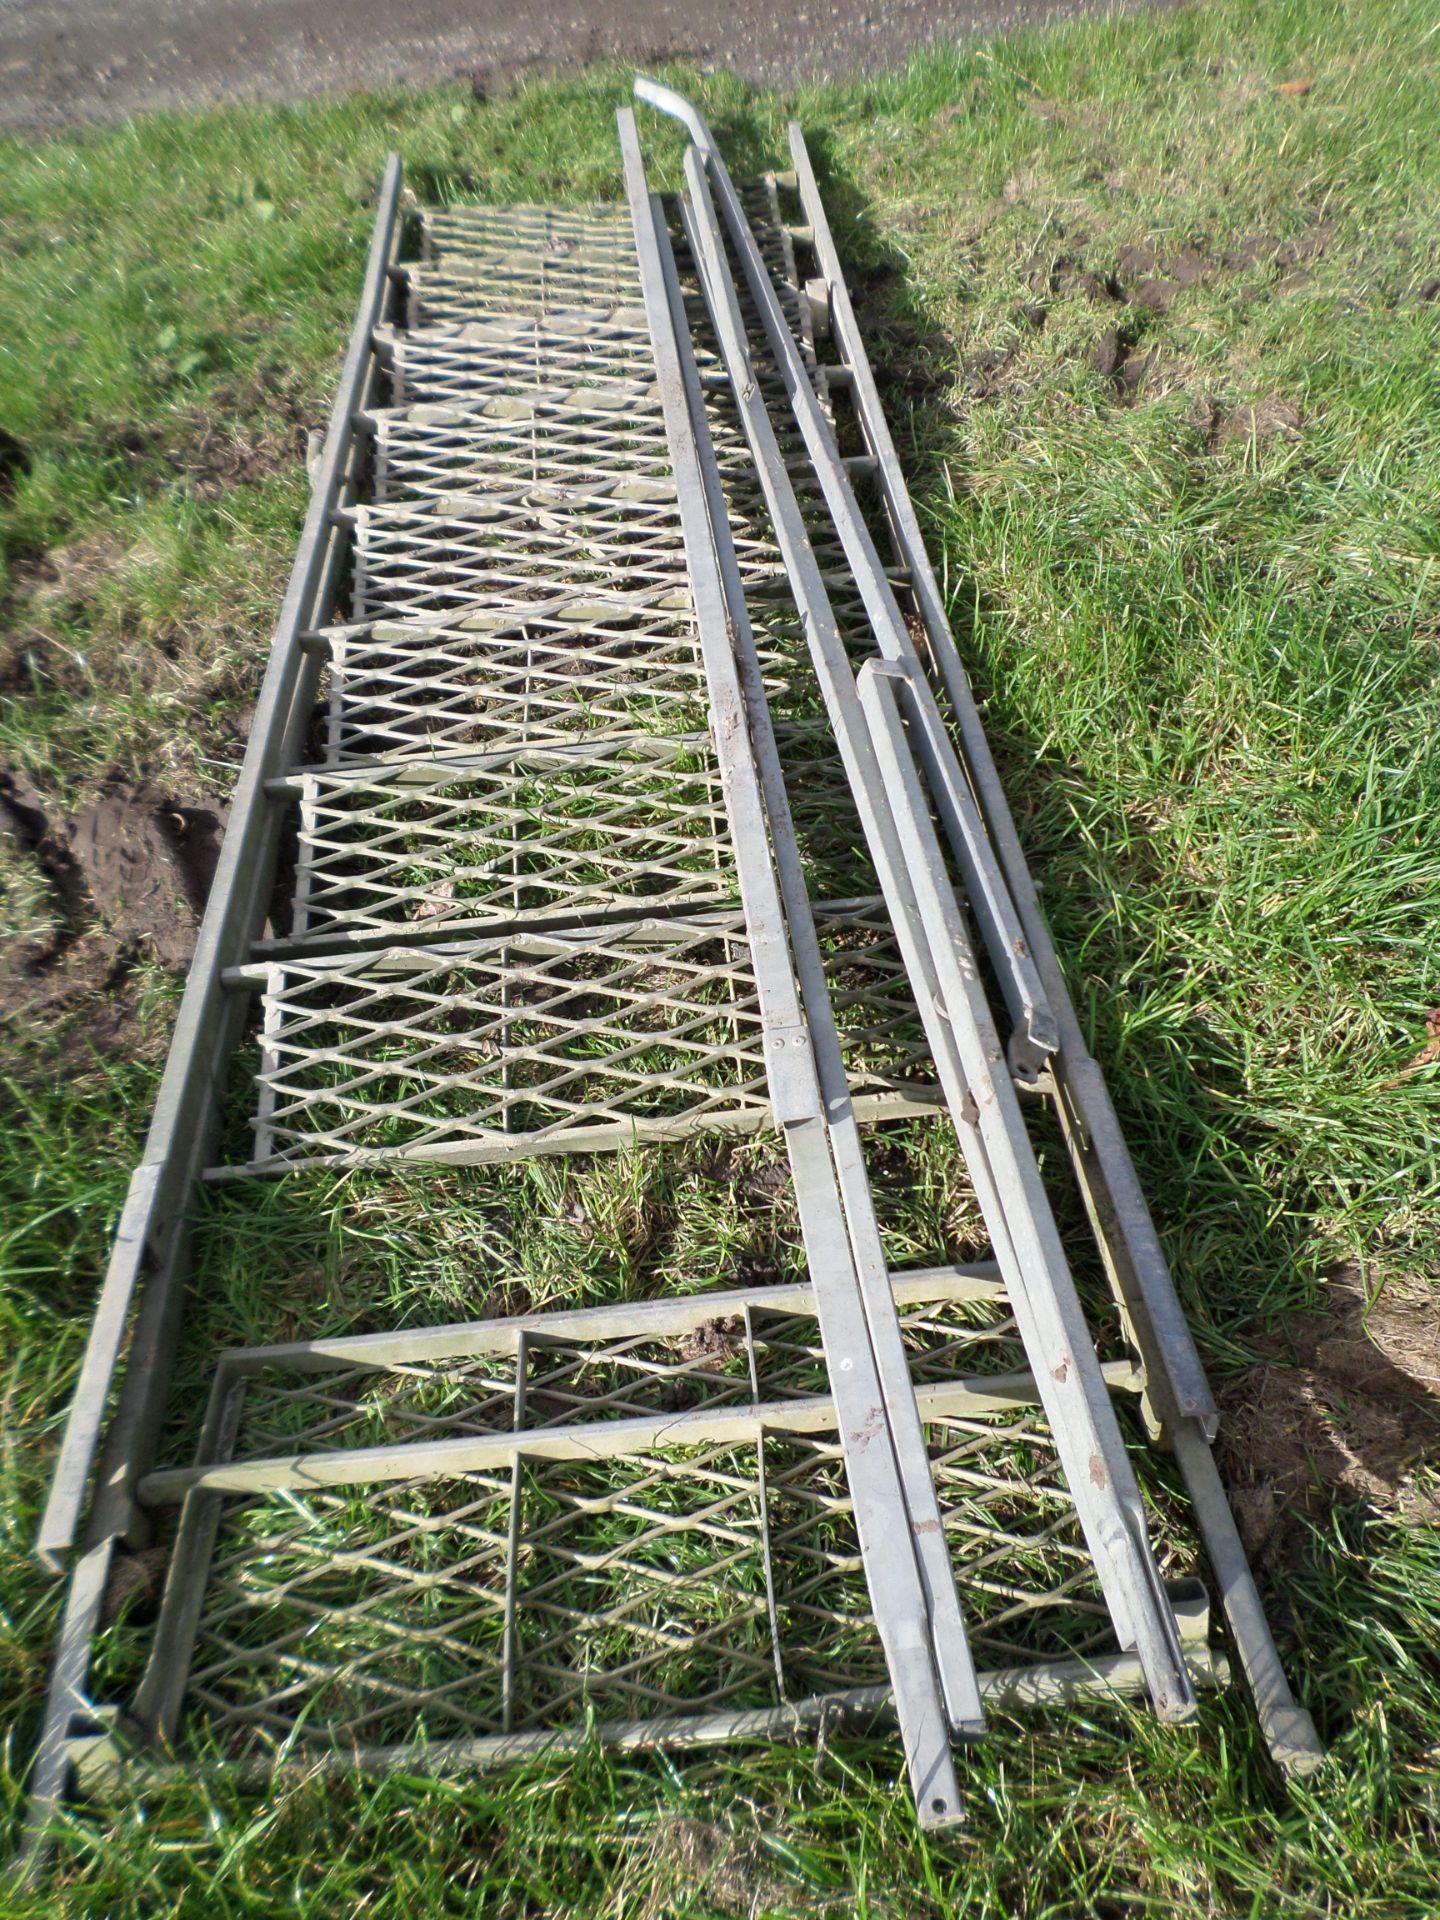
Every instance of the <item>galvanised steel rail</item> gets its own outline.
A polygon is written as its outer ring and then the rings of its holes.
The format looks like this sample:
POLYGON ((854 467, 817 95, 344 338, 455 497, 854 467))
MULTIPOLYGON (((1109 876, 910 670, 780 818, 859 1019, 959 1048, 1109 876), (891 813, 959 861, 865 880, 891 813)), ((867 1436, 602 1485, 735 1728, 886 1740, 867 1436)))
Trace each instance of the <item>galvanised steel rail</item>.
POLYGON ((309 719, 318 668, 301 641, 332 599, 347 554, 333 517, 358 491, 353 419, 374 391, 376 372, 369 345, 393 298, 389 274, 399 243, 400 160, 387 160, 358 308, 289 583, 273 636, 270 657, 142 1160, 133 1174, 86 1346, 37 1543, 41 1564, 59 1573, 75 1554, 33 1775, 21 1859, 34 1862, 69 1773, 69 1744, 90 1716, 86 1677, 118 1543, 137 1527, 134 1484, 149 1463, 163 1413, 170 1361, 178 1333, 188 1255, 187 1215, 194 1184, 211 1151, 218 1127, 216 1092, 244 1016, 222 985, 222 970, 244 954, 263 917, 277 859, 281 822, 264 800, 265 781, 292 762, 309 719), (123 1351, 123 1378, 114 1396, 123 1351))
MULTIPOLYGON (((1321 1765, 1325 1753, 1309 1713, 1297 1704, 1285 1676, 1211 1449, 1217 1421, 1214 1402, 1102 1073, 1089 1053, 955 641, 880 399, 802 130, 793 120, 787 133, 807 238, 815 254, 826 314, 880 490, 896 556, 905 566, 932 660, 951 708, 967 779, 986 824, 1058 1029, 1058 1041, 1050 1062, 1055 1108, 1113 1293, 1146 1364, 1146 1410, 1175 1451, 1270 1752, 1284 1771, 1303 1776, 1321 1765)), ((933 721, 927 708, 918 722, 926 774, 932 784, 946 777, 931 756, 933 721)), ((922 679, 923 666, 912 648, 901 656, 922 679)))
POLYGON ((885 1646, 921 1824, 944 1825, 961 1815, 948 1735, 979 1735, 983 1714, 869 1189, 852 1137, 855 1125, 838 1033, 834 1027, 815 927, 803 886, 791 885, 785 905, 766 839, 793 876, 799 861, 789 816, 768 815, 736 656, 751 647, 741 571, 724 503, 704 480, 716 474, 710 431, 700 406, 687 330, 669 295, 664 265, 669 239, 647 192, 633 115, 620 116, 621 145, 686 537, 699 634, 710 680, 713 728, 726 784, 757 978, 769 995, 767 1040, 779 1056, 770 1071, 776 1119, 784 1133, 825 1339, 860 1543, 881 1638, 885 1646))

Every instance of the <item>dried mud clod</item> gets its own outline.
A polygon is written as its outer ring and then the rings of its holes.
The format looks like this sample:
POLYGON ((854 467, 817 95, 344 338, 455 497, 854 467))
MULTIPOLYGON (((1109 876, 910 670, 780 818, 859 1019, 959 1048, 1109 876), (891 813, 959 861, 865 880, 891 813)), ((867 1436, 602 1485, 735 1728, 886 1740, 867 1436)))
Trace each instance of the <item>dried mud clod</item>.
POLYGON ((1190 414, 1190 423, 1201 433, 1205 452, 1214 453, 1224 446, 1262 445, 1268 442, 1295 442, 1302 437, 1305 420, 1304 412, 1298 403, 1280 394, 1226 408, 1221 406, 1210 394, 1200 392, 1195 395, 1190 414))
POLYGON ((68 825, 70 852, 95 910, 120 944, 137 948, 175 971, 185 967, 193 954, 197 924, 217 858, 223 820, 218 808, 177 804, 162 791, 149 785, 110 791, 80 811, 68 825))
POLYGON ((728 1361, 744 1349, 744 1321, 738 1316, 713 1318, 676 1337, 672 1345, 681 1362, 709 1371, 722 1370, 728 1361))
POLYGON ((1273 1362, 1254 1367, 1222 1388, 1220 1440, 1236 1515, 1248 1553, 1258 1568, 1294 1566, 1302 1554, 1309 1520, 1321 1520, 1333 1500, 1353 1501, 1409 1526, 1440 1523, 1440 1499, 1427 1483, 1430 1469, 1440 1466, 1440 1317, 1432 1290, 1386 1288, 1372 1305, 1360 1270, 1348 1265, 1332 1274, 1326 1288, 1326 1311, 1291 1313, 1274 1335, 1259 1343, 1273 1352, 1273 1362))
POLYGON ((1103 335, 1093 351, 1092 363, 1097 373, 1111 384, 1118 401, 1132 401, 1139 396, 1156 362, 1155 350, 1141 351, 1130 333, 1120 328, 1111 328, 1103 335))
POLYGON ((1030 284, 1033 291, 1042 297, 1051 296, 1061 299, 1083 298, 1097 305, 1124 303, 1125 293, 1114 275, 1102 275, 1085 266, 1082 261, 1063 255, 1054 259, 1048 268, 1038 269, 1031 277, 1030 284))
POLYGON ((170 1550, 164 1546, 153 1546, 118 1554, 114 1560, 102 1607, 102 1625, 110 1626, 126 1616, 132 1626, 153 1618, 162 1588, 170 1550))

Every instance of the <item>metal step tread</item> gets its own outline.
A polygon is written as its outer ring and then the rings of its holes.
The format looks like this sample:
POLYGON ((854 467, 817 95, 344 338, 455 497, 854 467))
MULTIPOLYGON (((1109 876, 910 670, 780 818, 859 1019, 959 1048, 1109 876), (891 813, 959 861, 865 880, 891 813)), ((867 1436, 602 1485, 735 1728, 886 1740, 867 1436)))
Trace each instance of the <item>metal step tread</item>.
MULTIPOLYGON (((744 914, 725 910, 564 932, 518 929, 482 940, 258 962, 226 977, 259 990, 262 1008, 252 1156, 210 1169, 207 1179, 417 1159, 457 1164, 561 1152, 602 1151, 707 1131, 742 1132, 772 1125, 765 1036, 744 914)), ((937 1096, 909 985, 881 902, 857 900, 817 909, 817 921, 857 1109, 873 1117, 931 1109, 937 1096)))
MULTIPOLYGON (((425 1727, 427 1766, 436 1743, 550 1736, 591 1716, 641 1715, 649 1738, 702 1739, 717 1712, 767 1709, 883 1682, 809 1286, 779 1286, 520 1317, 513 1321, 238 1352, 221 1358, 195 1470, 151 1476, 150 1495, 170 1502, 190 1490, 135 1723, 179 1752, 217 1744, 237 1763, 286 1751, 309 1763, 345 1749, 352 1765, 425 1727)), ((943 1518, 983 1655, 1038 1690, 1088 1660, 1108 1675, 1114 1646, 1072 1511, 992 1267, 895 1275, 892 1284, 933 1445, 943 1518), (1021 1470, 997 1472, 997 1445, 1021 1470)), ((1133 1391, 1134 1374, 1121 1362, 1112 1385, 1133 1391)))
MULTIPOLYGON (((681 737, 590 734, 565 744, 305 769, 270 787, 289 794, 297 809, 297 853, 288 944, 340 940, 352 946, 379 936, 445 937, 460 924, 468 934, 558 918, 583 922, 737 899, 737 880, 720 777, 708 733, 681 737)), ((874 884, 843 775, 818 728, 786 738, 786 765, 798 787, 797 823, 807 876, 822 894, 852 893, 874 884)))

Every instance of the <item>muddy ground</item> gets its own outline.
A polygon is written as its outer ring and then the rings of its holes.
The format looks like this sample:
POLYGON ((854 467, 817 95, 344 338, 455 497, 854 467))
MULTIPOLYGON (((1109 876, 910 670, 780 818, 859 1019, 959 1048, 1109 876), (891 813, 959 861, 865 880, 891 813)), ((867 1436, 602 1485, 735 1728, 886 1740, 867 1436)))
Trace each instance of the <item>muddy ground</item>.
POLYGON ((325 92, 467 79, 482 91, 499 91, 532 74, 569 71, 606 57, 644 65, 675 59, 733 69, 754 83, 784 84, 808 75, 869 71, 899 61, 913 47, 1098 7, 1099 0, 793 0, 578 0, 98 0, 8 0, 0 9, 0 131, 44 132, 77 122, 107 123, 148 108, 196 106, 237 99, 288 100, 325 92))
POLYGON ((0 1027, 66 1029, 77 1058, 92 1049, 117 1057, 135 1048, 137 1027, 131 975, 140 963, 155 962, 171 972, 183 972, 193 954, 199 922, 217 861, 228 809, 209 801, 188 802, 149 782, 130 784, 115 776, 91 800, 67 816, 20 768, 0 766, 0 876, 11 882, 6 895, 20 894, 16 874, 29 879, 29 913, 12 915, 0 936, 0 1027))
POLYGON ((1320 1310, 1287 1314, 1250 1342, 1270 1358, 1223 1384, 1220 1450, 1233 1505, 1251 1561, 1260 1571, 1299 1564, 1310 1524, 1323 1527, 1332 1501, 1350 1503, 1409 1525, 1434 1526, 1440 1519, 1434 1474, 1440 1463, 1440 1324, 1433 1287, 1419 1281, 1408 1293, 1391 1284, 1373 1297, 1363 1269, 1348 1264, 1328 1276, 1320 1310))

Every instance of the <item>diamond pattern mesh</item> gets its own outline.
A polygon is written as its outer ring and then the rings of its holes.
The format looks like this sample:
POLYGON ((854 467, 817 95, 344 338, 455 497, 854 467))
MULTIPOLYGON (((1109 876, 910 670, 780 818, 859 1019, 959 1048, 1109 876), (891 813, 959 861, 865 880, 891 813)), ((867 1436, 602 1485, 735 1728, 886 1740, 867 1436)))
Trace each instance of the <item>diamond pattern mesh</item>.
POLYGON ((451 257, 435 265, 406 268, 408 326, 414 329, 463 325, 498 314, 573 314, 590 310, 608 313, 639 297, 634 267, 612 262, 589 249, 578 247, 568 256, 517 253, 477 264, 451 257))
POLYGON ((653 606, 688 608, 688 579, 677 510, 672 503, 599 497, 567 502, 559 509, 538 503, 475 499, 463 503, 464 512, 387 507, 355 509, 354 619, 444 614, 480 605, 488 609, 531 609, 540 614, 561 607, 640 611, 653 606))
POLYGON ((453 920, 496 919, 733 898, 736 885, 719 781, 705 742, 683 745, 666 741, 653 746, 612 744, 575 755, 533 753, 481 769, 421 763, 397 775, 382 769, 366 775, 310 774, 302 801, 293 932, 422 927, 439 935, 453 920))
POLYGON ((557 243, 611 248, 619 258, 634 258, 633 236, 628 208, 617 205, 565 206, 519 203, 505 206, 478 204, 425 208, 422 217, 423 250, 427 260, 455 252, 472 259, 512 253, 521 247, 550 252, 557 243))
MULTIPOLYGON (((770 1120, 759 1008, 743 918, 724 914, 693 922, 678 918, 571 934, 528 932, 463 945, 270 962, 264 991, 254 1158, 243 1171, 277 1171, 301 1165, 348 1165, 395 1157, 464 1161, 620 1147, 649 1138, 676 1138, 702 1127, 749 1130, 770 1120)), ((905 1106, 933 1104, 929 1059, 883 906, 820 915, 834 1004, 856 1093, 905 1106)))
MULTIPOLYGON (((313 769, 302 776, 291 938, 375 935, 406 929, 441 938, 456 923, 602 915, 736 901, 737 883, 721 788, 708 737, 605 739, 587 735, 576 748, 525 751, 483 761, 451 758, 337 771, 313 769)), ((794 785, 797 836, 812 892, 834 898, 874 892, 874 879, 844 776, 823 733, 788 732, 781 753, 794 785)))
POLYGON ((453 407, 430 406, 379 415, 376 428, 374 493, 377 501, 510 489, 516 485, 587 490, 592 497, 628 490, 637 498, 674 496, 668 451, 658 419, 607 418, 569 421, 494 420, 453 407))
POLYGON ((624 308, 602 318, 550 317, 520 326, 487 321, 392 337, 392 378, 396 403, 416 401, 460 401, 475 411, 513 401, 517 409, 526 403, 573 394, 577 406, 589 402, 597 411, 616 410, 618 394, 654 394, 655 374, 644 313, 624 308))
POLYGON ((704 673, 688 614, 656 609, 634 612, 612 609, 602 618, 583 608, 574 620, 561 613, 515 620, 504 616, 442 628, 381 622, 369 634, 337 636, 331 643, 327 756, 333 763, 397 754, 414 755, 568 739, 586 730, 687 734, 705 726, 708 712, 704 673))
MULTIPOLYGON (((227 1502, 208 1576, 188 1695, 188 1734, 244 1755, 292 1738, 303 1747, 366 1746, 566 1727, 590 1710, 607 1720, 753 1706, 884 1682, 837 1438, 822 1421, 814 1433, 751 1429, 740 1442, 656 1447, 631 1456, 587 1457, 580 1438, 557 1458, 528 1458, 504 1468, 227 1502)), ((814 1391, 819 1342, 808 1310, 767 1311, 762 1296, 742 1313, 660 1338, 636 1333, 528 1340, 523 1352, 465 1352, 465 1337, 421 1363, 352 1366, 319 1375, 261 1368, 245 1378, 237 1457, 572 1426, 575 1421, 782 1400, 814 1391)), ((999 1668, 1109 1649, 1109 1625, 1043 1418, 1028 1409, 983 1419, 958 1416, 924 1397, 926 1381, 1016 1365, 1019 1347, 1005 1304, 940 1299, 907 1310, 902 1319, 927 1417, 945 1524, 978 1659, 999 1668)))

